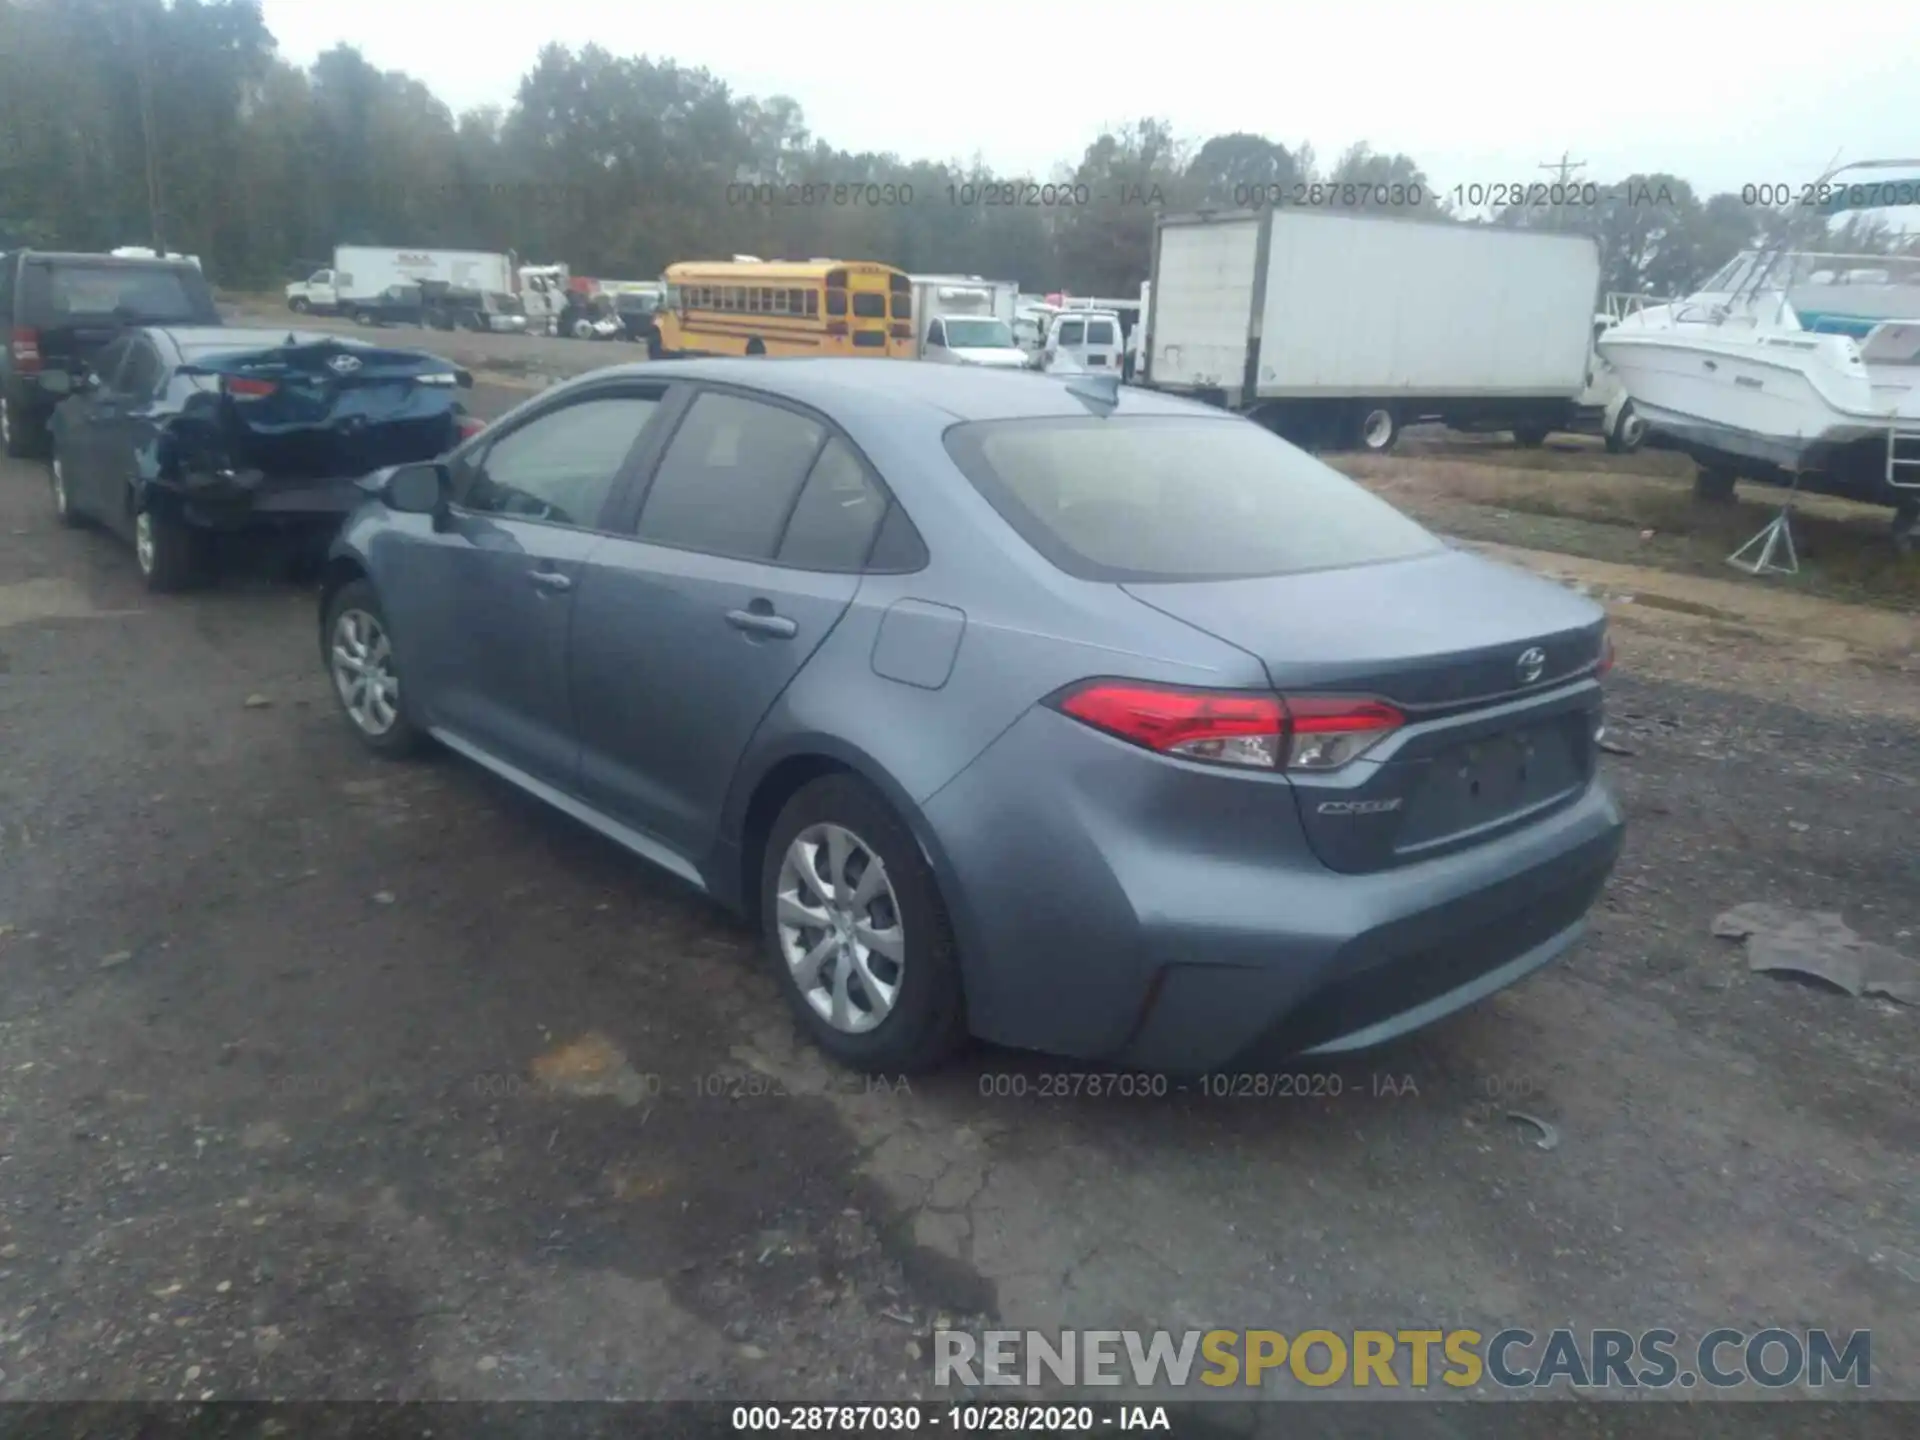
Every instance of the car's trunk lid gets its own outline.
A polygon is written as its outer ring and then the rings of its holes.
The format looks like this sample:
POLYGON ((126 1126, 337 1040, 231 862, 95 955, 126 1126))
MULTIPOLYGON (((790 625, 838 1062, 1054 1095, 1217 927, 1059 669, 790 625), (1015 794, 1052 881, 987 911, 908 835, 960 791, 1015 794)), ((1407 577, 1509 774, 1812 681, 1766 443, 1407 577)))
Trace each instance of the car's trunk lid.
POLYGON ((1407 723, 1375 750, 1329 773, 1291 773, 1303 825, 1323 863, 1344 872, 1380 869, 1491 839, 1571 801, 1592 779, 1600 693, 1593 681, 1604 643, 1604 615, 1592 603, 1557 585, 1459 551, 1447 550, 1414 559, 1285 577, 1122 586, 1134 598, 1257 656, 1280 694, 1383 698, 1404 713, 1407 723))
POLYGON ((460 439, 460 387, 472 384, 470 375, 440 358, 417 351, 360 346, 325 340, 218 354, 191 362, 184 372, 201 378, 203 389, 172 424, 176 440, 188 449, 183 457, 192 468, 250 469, 288 480, 359 475, 386 466, 433 458, 449 450, 460 439))

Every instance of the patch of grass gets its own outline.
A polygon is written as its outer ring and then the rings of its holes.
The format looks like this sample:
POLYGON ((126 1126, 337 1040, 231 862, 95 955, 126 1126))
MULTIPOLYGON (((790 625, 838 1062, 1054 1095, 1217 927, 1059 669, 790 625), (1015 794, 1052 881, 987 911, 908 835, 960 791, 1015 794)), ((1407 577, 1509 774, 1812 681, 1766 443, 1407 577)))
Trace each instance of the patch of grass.
MULTIPOLYGON (((1591 450, 1579 462, 1546 469, 1460 458, 1339 457, 1335 464, 1362 484, 1435 528, 1478 539, 1723 578, 1732 575, 1725 558, 1773 519, 1786 493, 1779 488, 1743 481, 1733 504, 1708 504, 1693 498, 1691 467, 1673 475, 1597 468, 1600 462, 1639 461, 1642 457, 1609 457, 1591 450)), ((1804 496, 1795 508, 1794 536, 1802 567, 1798 577, 1768 577, 1811 594, 1904 610, 1920 610, 1920 556, 1900 556, 1890 543, 1888 511, 1826 496, 1804 496)))

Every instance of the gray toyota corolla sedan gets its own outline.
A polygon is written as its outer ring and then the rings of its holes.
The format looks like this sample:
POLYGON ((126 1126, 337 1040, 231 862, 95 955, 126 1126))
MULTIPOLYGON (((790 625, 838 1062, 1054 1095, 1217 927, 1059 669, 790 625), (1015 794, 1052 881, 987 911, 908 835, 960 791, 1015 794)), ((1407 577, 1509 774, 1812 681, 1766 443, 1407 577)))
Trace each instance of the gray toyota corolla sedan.
POLYGON ((975 1036, 1069 1056, 1193 1073, 1275 1055, 1357 1050, 1433 1021, 1544 966, 1572 944, 1621 847, 1622 815, 1595 771, 1609 643, 1601 610, 1564 588, 1454 549, 1324 465, 1247 420, 1110 382, 906 363, 748 359, 659 363, 602 370, 532 398, 441 462, 381 472, 334 546, 322 591, 321 652, 351 726, 374 751, 396 754, 437 739, 751 918, 801 1024, 840 1061, 877 1071, 931 1067, 975 1036))

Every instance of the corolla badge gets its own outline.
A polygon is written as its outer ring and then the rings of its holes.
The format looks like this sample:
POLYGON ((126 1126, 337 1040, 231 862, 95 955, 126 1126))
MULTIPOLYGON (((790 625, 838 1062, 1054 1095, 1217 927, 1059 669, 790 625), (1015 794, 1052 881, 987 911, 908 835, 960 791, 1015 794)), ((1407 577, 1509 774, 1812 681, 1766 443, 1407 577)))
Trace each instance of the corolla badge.
POLYGON ((1530 685, 1538 681, 1544 673, 1547 658, 1544 650, 1539 647, 1529 647, 1518 656, 1516 662, 1516 673, 1521 685, 1530 685))
POLYGON ((355 356, 344 354, 339 354, 328 359, 327 366, 336 373, 342 375, 352 374, 361 368, 361 361, 355 356))

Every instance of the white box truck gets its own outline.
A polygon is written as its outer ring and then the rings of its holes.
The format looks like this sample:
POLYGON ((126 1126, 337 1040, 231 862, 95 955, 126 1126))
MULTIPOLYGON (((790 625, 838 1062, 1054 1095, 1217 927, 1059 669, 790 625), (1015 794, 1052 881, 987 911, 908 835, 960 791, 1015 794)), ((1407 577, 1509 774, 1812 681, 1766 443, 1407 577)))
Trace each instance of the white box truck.
POLYGON ((1580 235, 1301 210, 1268 209, 1166 217, 1156 227, 1141 383, 1238 409, 1297 443, 1329 448, 1390 449, 1404 424, 1437 421, 1462 430, 1511 430, 1520 443, 1534 445, 1575 423, 1576 403, 1587 384, 1592 318, 1601 275, 1597 241, 1580 235))
POLYGON ((333 265, 285 288, 287 306, 297 313, 328 313, 342 309, 355 299, 373 297, 395 284, 436 281, 452 288, 504 295, 518 294, 514 258, 510 253, 339 245, 335 250, 333 265))
POLYGON ((916 358, 943 363, 986 365, 1017 368, 1027 365, 1027 352, 1016 343, 1013 330, 1018 292, 1015 282, 988 280, 978 276, 940 275, 911 275, 913 324, 916 358))

